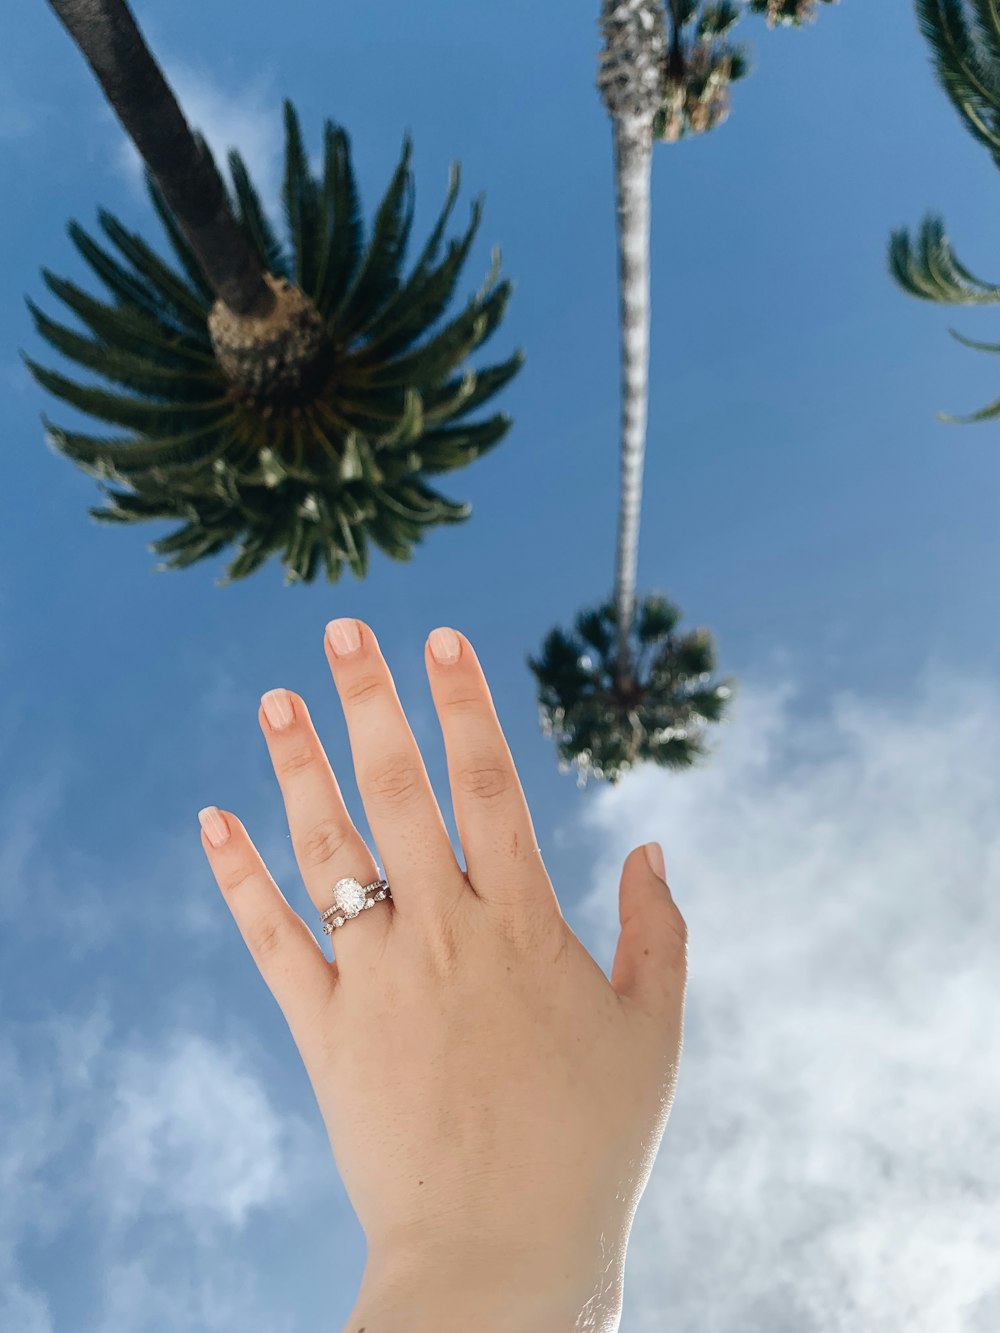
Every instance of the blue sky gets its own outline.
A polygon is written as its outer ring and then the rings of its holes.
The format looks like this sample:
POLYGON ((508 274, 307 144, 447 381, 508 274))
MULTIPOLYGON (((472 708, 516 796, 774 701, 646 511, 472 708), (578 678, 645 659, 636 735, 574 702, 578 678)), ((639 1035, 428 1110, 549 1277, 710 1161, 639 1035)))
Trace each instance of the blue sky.
POLYGON ((516 286, 505 323, 472 363, 493 364, 523 346, 528 362, 498 403, 516 419, 507 440, 444 487, 474 507, 468 523, 431 532, 408 566, 375 555, 367 580, 285 588, 277 563, 230 589, 214 586, 227 560, 160 574, 146 544, 171 527, 103 528, 87 517, 97 484, 45 446, 38 415, 83 422, 30 381, 17 351, 56 364, 33 330, 23 297, 64 318, 38 273, 42 265, 97 289, 64 232, 71 217, 94 231, 99 205, 160 242, 131 151, 80 56, 46 5, 19 3, 0 60, 0 241, 0 392, 9 464, 0 525, 0 745, 8 776, 0 796, 0 1327, 24 1333, 338 1329, 352 1306, 365 1252, 298 1055, 217 891, 201 850, 195 811, 212 802, 238 811, 289 899, 310 919, 256 714, 260 693, 281 684, 304 694, 363 833, 345 728, 320 641, 332 615, 360 615, 380 639, 448 819, 446 768, 421 656, 426 633, 446 622, 468 633, 485 665, 564 913, 607 972, 614 952, 620 863, 636 843, 659 837, 692 935, 687 1035, 676 1106, 631 1238, 624 1333, 857 1333, 977 1333, 1000 1326, 1000 1187, 993 1124, 1000 1064, 995 1022, 1000 712, 998 427, 942 425, 936 411, 972 411, 1000 393, 1000 363, 950 340, 946 327, 997 340, 994 311, 945 311, 904 297, 885 272, 888 231, 940 210, 964 262, 987 278, 1000 276, 1000 179, 936 86, 909 2, 844 0, 799 34, 744 20, 757 71, 736 91, 731 121, 704 141, 657 148, 653 166, 651 395, 638 588, 666 593, 716 635, 721 666, 741 687, 711 764, 684 777, 643 770, 616 787, 577 788, 540 732, 527 656, 549 630, 611 591, 620 400, 610 124, 595 92, 598 5, 516 0, 490 10, 446 0, 337 8, 201 5, 182 0, 135 11, 183 106, 220 155, 237 145, 277 209, 283 96, 293 97, 314 156, 326 116, 347 128, 369 221, 412 130, 418 245, 440 212, 452 159, 463 167, 453 235, 481 190, 487 206, 459 300, 481 284, 495 243, 516 286))

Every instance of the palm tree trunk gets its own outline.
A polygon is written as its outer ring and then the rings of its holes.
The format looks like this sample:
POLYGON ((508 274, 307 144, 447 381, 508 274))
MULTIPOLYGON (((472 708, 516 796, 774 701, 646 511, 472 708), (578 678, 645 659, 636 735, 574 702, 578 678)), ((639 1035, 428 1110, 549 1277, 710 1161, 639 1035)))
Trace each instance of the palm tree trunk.
POLYGON ((213 164, 204 157, 159 66, 146 45, 125 0, 47 0, 95 74, 125 130, 137 148, 198 259, 206 279, 224 305, 236 316, 266 318, 273 310, 277 300, 231 211, 213 164))
POLYGON ((640 513, 647 422, 650 312, 649 308, 650 194, 652 144, 651 117, 644 115, 619 115, 613 117, 615 160, 621 339, 622 393, 620 492, 614 597, 617 613, 617 676, 620 686, 629 682, 632 671, 629 650, 629 635, 634 617, 640 513))

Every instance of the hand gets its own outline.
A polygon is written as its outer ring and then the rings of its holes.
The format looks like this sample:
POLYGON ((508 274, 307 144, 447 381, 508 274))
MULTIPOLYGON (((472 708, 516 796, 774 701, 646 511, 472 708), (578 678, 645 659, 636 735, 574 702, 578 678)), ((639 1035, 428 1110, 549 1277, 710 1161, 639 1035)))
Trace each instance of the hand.
MULTIPOLYGON (((456 636, 457 659, 445 664, 426 654, 428 676, 445 743, 454 814, 467 869, 460 867, 387 666, 369 626, 351 619, 359 645, 326 633, 326 651, 345 714, 358 786, 392 895, 332 932, 335 962, 328 961, 312 930, 288 905, 235 814, 206 809, 203 844, 216 879, 255 962, 284 1014, 315 1091, 338 1168, 369 1245, 356 1317, 372 1333, 410 1330, 451 1327, 444 1319, 467 1301, 466 1329, 616 1329, 627 1238, 672 1106, 681 1046, 687 967, 686 926, 664 881, 652 872, 640 847, 627 856, 620 888, 621 933, 609 981, 564 918, 540 854, 528 809, 481 667, 467 638, 456 636), (227 836, 218 847, 209 839, 213 826, 227 836)), ((376 860, 355 827, 301 696, 278 690, 264 696, 259 717, 279 784, 303 882, 318 912, 330 905, 335 881, 351 875, 365 885, 381 877, 376 860)))

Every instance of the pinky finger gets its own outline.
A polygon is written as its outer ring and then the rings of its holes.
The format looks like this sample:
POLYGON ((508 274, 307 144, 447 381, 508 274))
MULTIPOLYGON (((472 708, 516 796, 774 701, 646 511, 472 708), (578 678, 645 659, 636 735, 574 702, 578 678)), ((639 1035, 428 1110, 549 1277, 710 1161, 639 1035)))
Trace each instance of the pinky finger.
POLYGON ((268 871, 240 820, 234 815, 211 806, 199 811, 203 846, 220 889, 259 971, 283 1013, 302 1056, 322 1038, 317 1025, 336 984, 336 968, 328 961, 310 928, 288 903, 268 871))

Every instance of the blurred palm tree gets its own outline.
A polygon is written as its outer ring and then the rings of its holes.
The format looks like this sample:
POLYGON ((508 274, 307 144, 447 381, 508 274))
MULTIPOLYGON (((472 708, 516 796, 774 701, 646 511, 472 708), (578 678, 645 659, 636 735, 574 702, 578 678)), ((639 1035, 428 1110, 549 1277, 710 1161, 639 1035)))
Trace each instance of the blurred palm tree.
POLYGON ((732 3, 701 6, 697 0, 669 0, 670 32, 667 37, 663 0, 603 0, 601 23, 604 42, 596 86, 612 119, 616 192, 623 392, 619 508, 613 601, 577 615, 573 635, 555 627, 547 635, 538 658, 529 656, 528 664, 537 681, 542 731, 555 736, 562 769, 576 765, 580 786, 592 775, 614 783, 640 759, 674 767, 688 766, 703 750, 703 724, 721 717, 730 686, 708 680, 715 663, 711 639, 705 631, 675 639, 676 609, 659 595, 648 599, 636 617, 636 573, 648 396, 650 180, 653 139, 672 141, 712 129, 728 116, 730 84, 746 73, 745 56, 726 39, 740 12, 732 3))
MULTIPOLYGON (((616 783, 637 761, 648 761, 671 768, 685 768, 705 752, 705 725, 722 719, 732 684, 712 679, 716 651, 706 629, 676 633, 680 611, 660 593, 636 601, 638 542, 648 405, 650 188, 653 141, 673 142, 712 131, 729 117, 731 87, 748 73, 747 51, 730 37, 745 8, 730 0, 603 0, 600 22, 603 40, 596 86, 612 120, 615 170, 621 338, 622 404, 619 510, 613 599, 577 615, 573 633, 554 628, 546 636, 539 656, 526 659, 537 681, 541 728, 555 737, 562 770, 577 766, 580 786, 592 775, 616 783)), ((812 5, 787 1, 779 5, 752 5, 775 23, 803 21, 812 5)))
MULTIPOLYGON (((929 43, 939 81, 971 135, 988 150, 995 164, 1000 166, 1000 7, 995 0, 968 0, 967 8, 960 0, 917 0, 916 8, 919 25, 929 43)), ((979 279, 957 259, 940 215, 928 214, 913 236, 905 227, 891 233, 888 252, 889 269, 898 284, 910 295, 937 303, 956 305, 985 305, 1000 302, 1000 286, 979 279)), ((1000 418, 1000 397, 978 411, 963 417, 940 412, 940 419, 950 422, 982 421, 1000 418)), ((952 336, 968 347, 994 353, 1000 352, 1000 344, 975 341, 951 329, 952 336)))
POLYGON ((578 786, 594 775, 614 784, 640 760, 675 769, 686 768, 704 751, 704 723, 721 719, 732 685, 710 680, 715 654, 710 635, 704 629, 675 633, 681 611, 664 597, 652 594, 638 604, 629 633, 630 653, 627 674, 620 672, 618 654, 618 613, 614 600, 577 615, 572 635, 554 627, 545 638, 539 660, 528 659, 538 683, 542 730, 556 739, 560 770, 578 769, 578 786))
POLYGON ((801 26, 805 23, 815 21, 818 3, 837 3, 837 0, 748 0, 748 8, 756 13, 765 15, 769 26, 801 26))
POLYGON ((294 108, 284 101, 285 159, 282 198, 290 240, 287 249, 277 237, 238 151, 228 153, 232 192, 223 180, 203 135, 191 131, 125 0, 48 0, 91 67, 144 163, 146 185, 181 270, 177 271, 104 209, 98 219, 120 259, 71 222, 68 235, 113 296, 107 304, 43 269, 44 281, 94 335, 90 339, 51 320, 28 300, 38 332, 64 355, 129 392, 79 384, 23 358, 43 387, 91 416, 133 431, 132 437, 102 438, 58 428, 43 417, 49 443, 89 473, 130 489, 101 486, 111 506, 88 511, 98 521, 127 523, 174 517, 184 523, 149 548, 170 558, 158 569, 185 567, 235 544, 239 550, 220 585, 247 576, 279 551, 288 582, 312 582, 322 564, 329 582, 338 580, 345 562, 359 579, 367 573, 369 540, 397 560, 406 560, 429 526, 465 520, 472 507, 439 494, 427 477, 460 468, 499 443, 513 423, 504 413, 473 423, 465 418, 506 385, 524 362, 521 350, 500 365, 461 371, 458 367, 499 325, 512 291, 510 281, 497 282, 500 258, 497 248, 486 283, 461 312, 416 347, 446 311, 481 218, 482 196, 474 202, 470 227, 437 263, 442 235, 459 187, 459 167, 453 163, 445 206, 409 278, 399 277, 414 215, 409 135, 366 244, 347 134, 326 121, 322 176, 311 174, 294 108))

